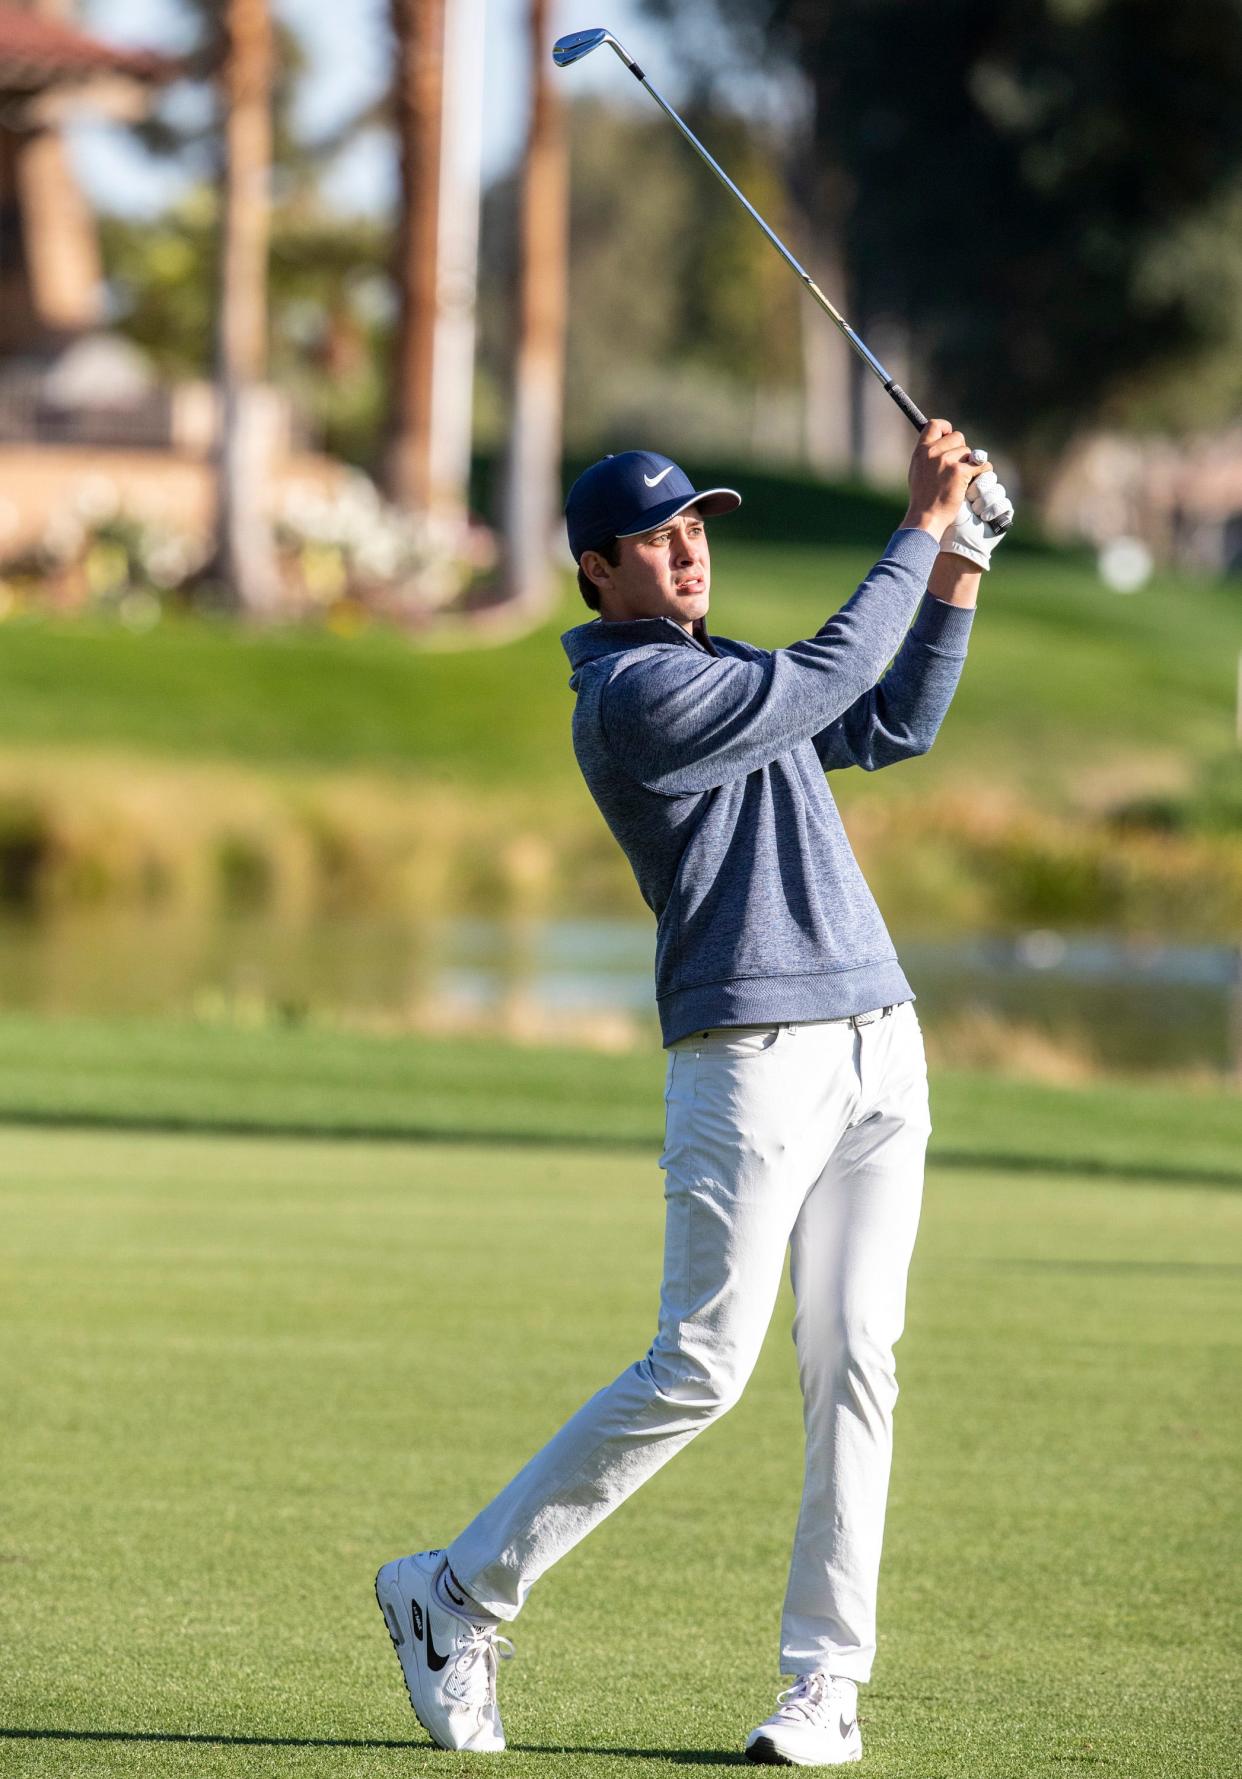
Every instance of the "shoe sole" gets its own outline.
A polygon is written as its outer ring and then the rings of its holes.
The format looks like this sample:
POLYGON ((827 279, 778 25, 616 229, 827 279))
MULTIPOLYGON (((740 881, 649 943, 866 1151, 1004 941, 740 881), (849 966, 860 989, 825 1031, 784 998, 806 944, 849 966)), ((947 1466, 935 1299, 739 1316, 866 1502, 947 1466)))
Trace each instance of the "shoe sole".
POLYGON ((757 1764, 788 1765, 795 1764, 778 1752, 770 1739, 766 1737, 761 1737, 746 1746, 745 1753, 747 1759, 757 1764))
POLYGON ((763 1736, 748 1744, 745 1750, 746 1758, 757 1764, 823 1766, 828 1765, 851 1764, 861 1761, 862 1753, 861 1749, 838 1762, 823 1762, 801 1761, 779 1751, 771 1738, 763 1736))
POLYGON ((394 1601, 386 1601, 381 1592, 381 1582, 385 1580, 386 1573, 391 1571, 393 1576, 393 1592, 402 1605, 406 1605, 395 1582, 396 1563, 382 1565, 375 1578, 375 1596, 398 1662, 406 1692, 416 1719, 437 1747, 453 1752, 451 1745, 441 1742, 428 1724, 420 1709, 420 1703, 401 1657, 401 1649, 407 1635, 413 1645, 413 1622, 408 1623, 408 1631, 403 1631, 394 1601))

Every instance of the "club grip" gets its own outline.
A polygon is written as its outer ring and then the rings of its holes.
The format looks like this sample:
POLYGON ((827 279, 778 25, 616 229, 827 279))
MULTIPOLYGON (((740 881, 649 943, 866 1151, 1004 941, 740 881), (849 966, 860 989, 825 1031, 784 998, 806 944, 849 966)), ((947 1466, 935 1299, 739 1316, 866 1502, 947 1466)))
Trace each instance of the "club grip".
POLYGON ((889 379, 884 386, 887 392, 916 429, 920 431, 927 425, 927 418, 895 380, 889 379))

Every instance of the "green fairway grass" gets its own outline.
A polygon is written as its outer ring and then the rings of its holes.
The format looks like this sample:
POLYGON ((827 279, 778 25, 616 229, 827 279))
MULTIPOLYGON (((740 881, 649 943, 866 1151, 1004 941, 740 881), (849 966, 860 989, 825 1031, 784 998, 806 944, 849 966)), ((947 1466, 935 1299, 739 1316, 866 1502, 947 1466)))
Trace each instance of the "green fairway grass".
MULTIPOLYGON (((254 635, 217 621, 172 618, 142 637, 97 621, 22 620, 5 624, 0 655, 0 746, 119 747, 160 755, 391 770, 447 784, 537 787, 545 796, 577 798, 581 791, 568 737, 572 700, 559 632, 592 615, 568 587, 551 620, 519 641, 449 651, 423 650, 379 630, 345 638, 293 631, 254 635)), ((1078 800, 1084 773, 1188 766, 1217 757, 1231 747, 1237 593, 1221 583, 1162 575, 1126 599, 1107 590, 1080 556, 1018 551, 986 578, 967 668, 940 738, 929 757, 875 777, 884 795, 922 793, 969 777, 1018 786, 1047 804, 1078 800)), ((843 603, 882 547, 889 517, 877 512, 874 545, 831 546, 732 539, 722 524, 715 537, 712 629, 774 647, 811 634, 843 603)), ((854 793, 853 775, 839 773, 833 782, 854 793)))
MULTIPOLYGON (((575 1144, 657 1151, 662 1134, 665 1055, 659 1048, 616 1054, 557 1047, 522 1047, 485 1039, 411 1035, 393 1039, 312 1026, 250 1029, 167 1019, 63 1017, 0 1013, 0 1121, 80 1127, 405 1140, 487 1141, 500 1145, 575 1144)), ((948 1165, 1133 1177, 1227 1187, 1242 1187, 1242 1100, 1227 1088, 1183 1089, 1124 1078, 1078 1090, 1042 1085, 964 1070, 936 1070, 932 1154, 948 1165)))
MULTIPOLYGON (((519 1656, 501 1675, 510 1752, 494 1760, 436 1754, 412 1718, 370 1586, 379 1561, 448 1538, 584 1397, 644 1351, 653 1327, 661 1235, 660 1055, 609 1059, 491 1045, 137 1024, 0 1020, 0 1189, 5 1481, 0 1529, 0 1775, 404 1775, 510 1770, 536 1779, 738 1768, 743 1736, 773 1703, 779 1606, 800 1484, 800 1420, 786 1300, 745 1399, 543 1580, 514 1630, 519 1656)), ((911 1289, 876 1677, 862 1697, 866 1773, 901 1779, 1228 1775, 1238 1770, 1236 1296, 1242 1267, 1238 1100, 1224 1094, 1040 1089, 955 1075, 933 1082, 934 1158, 911 1289)))

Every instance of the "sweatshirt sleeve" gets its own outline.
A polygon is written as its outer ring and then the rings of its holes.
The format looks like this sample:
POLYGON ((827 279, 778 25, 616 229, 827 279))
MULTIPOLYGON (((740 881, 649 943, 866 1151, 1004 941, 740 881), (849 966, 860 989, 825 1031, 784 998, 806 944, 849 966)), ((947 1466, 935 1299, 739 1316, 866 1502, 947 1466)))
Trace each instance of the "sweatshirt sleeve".
POLYGON ((927 593, 894 660, 881 679, 838 718, 813 737, 816 752, 826 771, 856 765, 870 771, 924 753, 931 747, 960 679, 975 608, 956 607, 927 593))
POLYGON ((703 791, 744 776, 825 730, 866 695, 896 652, 925 587, 939 548, 935 538, 920 529, 895 531, 884 554, 844 606, 813 637, 749 660, 704 656, 688 649, 664 650, 622 666, 603 690, 600 713, 605 740, 625 770, 651 790, 672 795, 703 791))

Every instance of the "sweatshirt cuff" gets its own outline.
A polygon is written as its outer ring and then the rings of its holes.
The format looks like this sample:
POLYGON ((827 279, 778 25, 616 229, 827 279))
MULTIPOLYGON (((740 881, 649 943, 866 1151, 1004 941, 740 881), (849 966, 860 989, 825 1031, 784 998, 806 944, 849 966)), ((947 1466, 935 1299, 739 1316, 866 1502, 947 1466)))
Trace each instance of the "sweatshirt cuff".
POLYGON ((965 657, 976 607, 956 606, 938 599, 929 592, 924 595, 909 632, 918 641, 944 655, 965 657))

